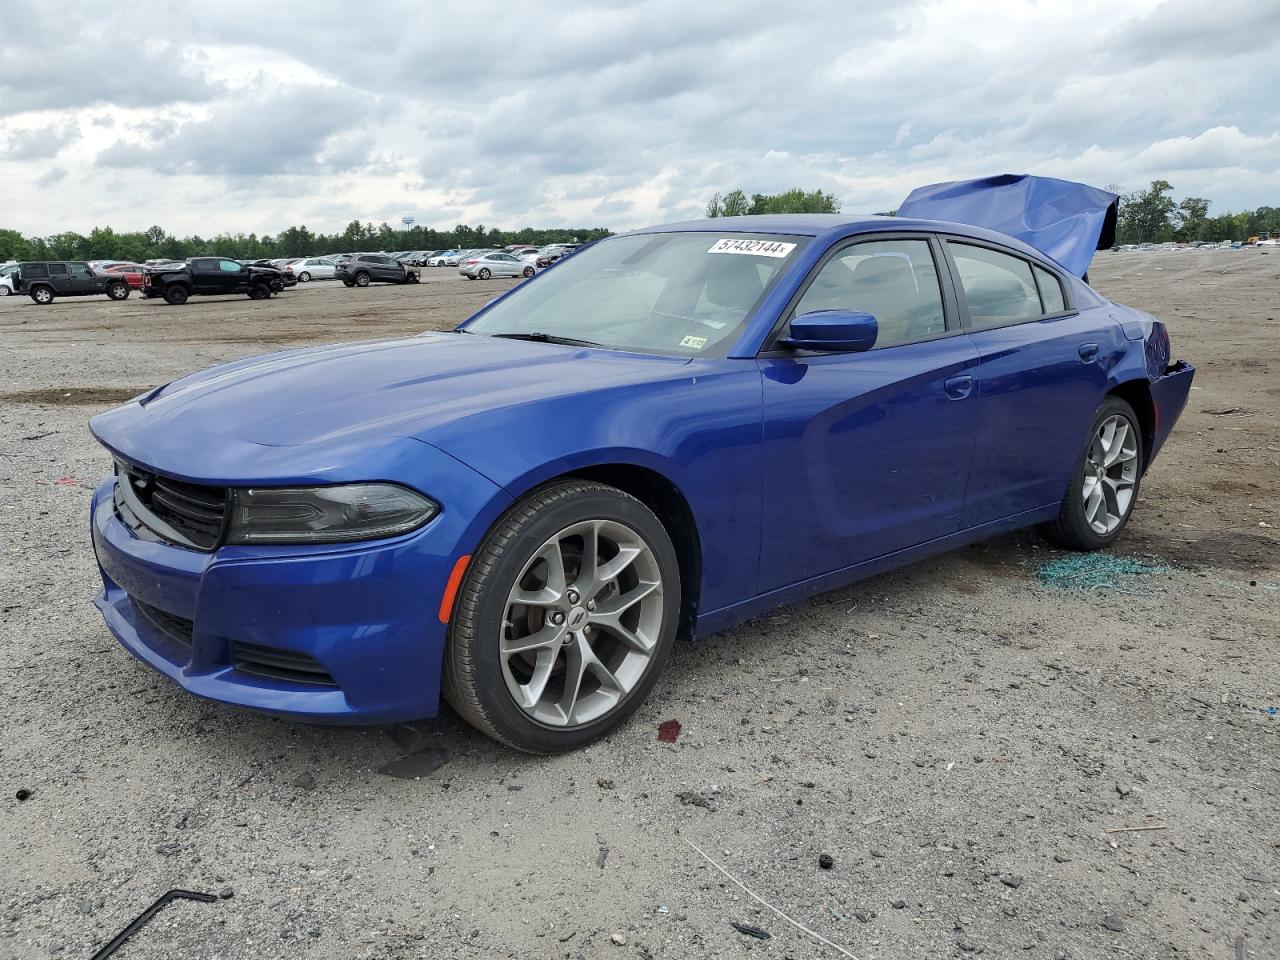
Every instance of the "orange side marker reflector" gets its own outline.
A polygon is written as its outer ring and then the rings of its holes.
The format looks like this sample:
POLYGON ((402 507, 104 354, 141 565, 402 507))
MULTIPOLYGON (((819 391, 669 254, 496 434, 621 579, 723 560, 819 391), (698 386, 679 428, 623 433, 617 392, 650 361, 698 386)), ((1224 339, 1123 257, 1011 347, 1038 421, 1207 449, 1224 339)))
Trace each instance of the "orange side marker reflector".
POLYGON ((447 581, 438 612, 438 616, 441 623, 448 625, 456 595, 472 555, 464 555, 457 560, 447 581))

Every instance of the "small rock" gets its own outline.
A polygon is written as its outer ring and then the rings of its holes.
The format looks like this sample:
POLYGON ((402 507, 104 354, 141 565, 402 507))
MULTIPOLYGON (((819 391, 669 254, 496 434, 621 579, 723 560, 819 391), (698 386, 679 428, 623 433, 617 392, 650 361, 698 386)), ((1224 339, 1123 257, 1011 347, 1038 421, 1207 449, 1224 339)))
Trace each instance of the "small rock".
POLYGON ((864 909, 856 909, 853 911, 853 915, 860 923, 868 923, 875 916, 874 912, 864 909))
POLYGON ((829 854, 823 853, 818 856, 818 864, 821 869, 826 870, 831 870, 834 864, 834 858, 829 854))
POLYGON ((696 806, 712 811, 716 809, 714 801, 704 793, 690 790, 685 790, 677 793, 676 796, 682 804, 696 806))
POLYGON ((316 779, 312 773, 308 772, 304 772, 294 779, 293 784, 296 787, 303 790, 311 790, 315 788, 317 784, 316 779))
POLYGON ((1000 882, 1009 888, 1016 889, 1020 887, 1023 882, 1023 878, 1018 875, 1008 875, 1000 877, 1000 882))
POLYGON ((612 943, 619 946, 625 946, 627 942, 626 937, 621 933, 613 933, 610 938, 612 943))
POLYGON ((599 778, 597 781, 597 786, 603 790, 611 790, 615 788, 615 783, 612 779, 604 778, 599 778))
POLYGON ((171 857, 177 855, 180 851, 180 845, 175 842, 167 842, 159 845, 155 848, 156 852, 164 856, 171 857))
POLYGON ((962 952, 971 953, 978 953, 982 952, 982 948, 974 942, 963 937, 957 940, 957 946, 962 952))
POLYGON ((906 904, 905 900, 900 899, 896 899, 891 902, 891 906, 895 909, 901 910, 905 908, 906 904))
POLYGON ((218 894, 219 898, 224 900, 231 899, 234 895, 234 891, 232 887, 228 886, 221 889, 218 894))
POLYGON ((877 848, 872 848, 869 852, 870 856, 877 859, 886 857, 886 855, 883 851, 877 848))
POLYGON ((1101 926, 1106 929, 1115 932, 1125 932, 1125 925, 1121 918, 1115 915, 1106 915, 1101 921, 1101 926))
POLYGON ((1067 863, 1072 862, 1072 858, 1062 854, 1055 853, 1053 856, 1053 860, 1057 863, 1067 863))
POLYGON ((25 801, 33 795, 33 791, 27 788, 20 788, 16 791, 15 796, 18 801, 25 801))
POLYGON ((1132 788, 1128 783, 1118 782, 1115 785, 1116 792, 1122 797, 1127 797, 1132 792, 1132 788))

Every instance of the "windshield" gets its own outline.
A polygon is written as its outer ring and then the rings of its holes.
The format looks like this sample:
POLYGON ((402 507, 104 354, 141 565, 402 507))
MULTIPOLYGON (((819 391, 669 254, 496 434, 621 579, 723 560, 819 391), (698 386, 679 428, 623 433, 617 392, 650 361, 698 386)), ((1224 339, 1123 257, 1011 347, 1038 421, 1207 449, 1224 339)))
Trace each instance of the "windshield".
POLYGON ((619 350, 681 356, 722 355, 741 333, 744 321, 787 264, 801 251, 810 238, 740 233, 681 232, 623 236, 599 242, 560 263, 537 280, 521 286, 464 327, 468 333, 495 336, 538 334, 538 338, 573 340, 619 350))

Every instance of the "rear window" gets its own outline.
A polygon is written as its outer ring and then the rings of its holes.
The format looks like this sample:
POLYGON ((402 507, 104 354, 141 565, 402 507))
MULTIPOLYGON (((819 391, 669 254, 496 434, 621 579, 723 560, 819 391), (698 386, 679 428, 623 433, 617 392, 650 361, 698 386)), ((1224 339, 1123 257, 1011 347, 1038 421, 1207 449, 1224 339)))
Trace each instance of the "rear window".
POLYGON ((49 276, 49 272, 46 264, 40 263, 31 263, 21 267, 21 272, 24 277, 33 278, 43 278, 49 276))
POLYGON ((991 328, 1037 318, 1042 314, 1040 296, 1028 261, 985 248, 950 241, 949 248, 960 276, 968 307, 971 329, 991 328))
POLYGON ((1065 310, 1065 299, 1060 281, 1048 271, 1034 265, 1034 271, 1039 287, 1045 313, 1056 313, 1065 310))

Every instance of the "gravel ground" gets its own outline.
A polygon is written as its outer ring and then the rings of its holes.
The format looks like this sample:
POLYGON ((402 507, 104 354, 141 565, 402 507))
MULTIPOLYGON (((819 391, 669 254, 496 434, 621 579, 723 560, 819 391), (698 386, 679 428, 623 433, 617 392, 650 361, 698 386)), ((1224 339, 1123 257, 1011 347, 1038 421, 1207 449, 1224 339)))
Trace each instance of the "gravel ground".
POLYGON ((91 413, 190 369, 287 345, 389 335, 454 323, 507 283, 466 284, 442 272, 422 286, 357 290, 313 282, 271 301, 198 300, 181 309, 145 302, 0 300, 0 788, 0 957, 88 957, 171 887, 222 894, 216 903, 177 901, 123 947, 120 958, 627 958, 1246 957, 1280 957, 1280 650, 1280 441, 1274 424, 1280 411, 1280 256, 1217 252, 1099 254, 1094 279, 1102 292, 1165 318, 1178 355, 1199 364, 1196 387, 1178 429, 1147 480, 1133 525, 1112 554, 1151 565, 1115 589, 1071 590, 1037 574, 1059 555, 1030 532, 1000 538, 797 605, 680 650, 652 699, 612 738, 571 756, 531 759, 496 746, 450 716, 390 730, 312 728, 225 709, 181 694, 114 644, 89 601, 99 587, 85 529, 89 489, 108 465, 84 428, 91 413), (694 844, 767 902, 846 953, 797 930, 702 859, 694 844), (658 741, 658 724, 676 718, 683 727, 674 745, 658 741), (768 931, 767 941, 737 931, 732 921, 768 931))

